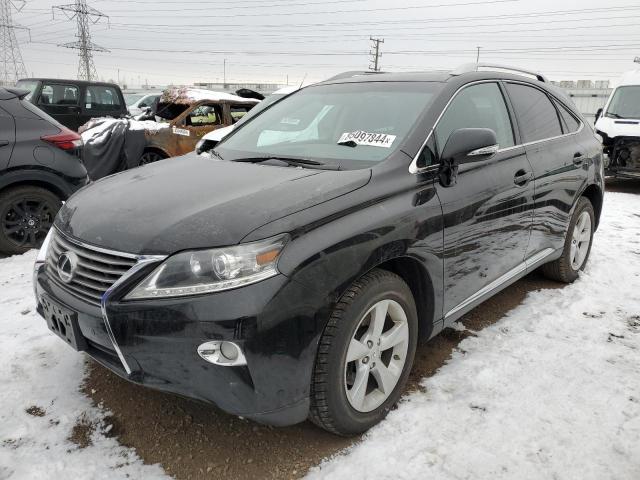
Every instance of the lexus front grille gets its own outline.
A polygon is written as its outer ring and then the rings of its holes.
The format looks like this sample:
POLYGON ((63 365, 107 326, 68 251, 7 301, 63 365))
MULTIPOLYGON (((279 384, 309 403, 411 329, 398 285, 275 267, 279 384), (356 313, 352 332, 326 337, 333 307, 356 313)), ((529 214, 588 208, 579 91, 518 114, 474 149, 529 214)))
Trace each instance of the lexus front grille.
POLYGON ((66 236, 54 229, 46 259, 46 269, 48 278, 61 288, 80 299, 88 303, 99 306, 103 295, 109 288, 137 263, 136 255, 111 251, 76 241, 66 236), (62 254, 73 255, 73 272, 68 275, 61 275, 58 267, 60 258, 62 254))

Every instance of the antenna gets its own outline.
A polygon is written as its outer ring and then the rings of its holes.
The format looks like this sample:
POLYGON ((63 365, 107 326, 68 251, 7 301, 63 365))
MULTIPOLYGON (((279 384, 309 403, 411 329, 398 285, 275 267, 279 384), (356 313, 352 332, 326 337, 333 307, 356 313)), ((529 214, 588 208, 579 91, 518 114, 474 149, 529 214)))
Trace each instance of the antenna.
POLYGON ((19 12, 25 5, 25 0, 0 0, 0 85, 15 85, 16 81, 27 76, 27 72, 22 57, 19 45, 16 38, 15 31, 17 29, 29 30, 28 28, 17 25, 13 23, 11 8, 19 12))
POLYGON ((78 79, 84 79, 89 81, 98 77, 93 59, 92 51, 104 52, 108 52, 108 50, 93 43, 91 39, 89 28, 90 23, 95 24, 103 18, 108 18, 108 16, 94 8, 87 5, 87 0, 77 0, 72 4, 61 5, 52 7, 54 13, 56 9, 63 12, 69 20, 76 19, 77 23, 77 41, 58 45, 63 47, 79 50, 79 56, 78 79))

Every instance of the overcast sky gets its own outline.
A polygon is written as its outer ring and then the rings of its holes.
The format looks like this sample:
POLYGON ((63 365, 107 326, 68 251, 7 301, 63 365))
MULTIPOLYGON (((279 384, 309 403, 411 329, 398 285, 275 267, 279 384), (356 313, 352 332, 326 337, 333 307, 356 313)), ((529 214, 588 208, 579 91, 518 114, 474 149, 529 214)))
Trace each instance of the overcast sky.
MULTIPOLYGON (((370 36, 383 38, 381 65, 383 69, 395 71, 447 69, 476 60, 477 46, 481 46, 480 60, 521 66, 544 72, 552 79, 615 79, 624 71, 639 67, 632 61, 640 52, 640 2, 636 0, 614 0, 610 3, 599 0, 429 0, 224 0, 207 2, 194 0, 89 0, 88 4, 110 17, 99 19, 91 28, 94 43, 109 49, 109 53, 93 53, 98 76, 105 79, 124 79, 131 86, 148 81, 155 84, 191 84, 198 81, 222 81, 224 58, 228 82, 300 83, 320 80, 341 71, 367 69, 369 64, 370 36)), ((49 0, 28 0, 22 11, 14 14, 14 22, 31 28, 31 43, 26 32, 18 31, 27 71, 35 76, 75 77, 77 73, 77 51, 56 46, 76 39, 76 23, 58 11, 52 16, 52 6, 66 3, 49 0)))

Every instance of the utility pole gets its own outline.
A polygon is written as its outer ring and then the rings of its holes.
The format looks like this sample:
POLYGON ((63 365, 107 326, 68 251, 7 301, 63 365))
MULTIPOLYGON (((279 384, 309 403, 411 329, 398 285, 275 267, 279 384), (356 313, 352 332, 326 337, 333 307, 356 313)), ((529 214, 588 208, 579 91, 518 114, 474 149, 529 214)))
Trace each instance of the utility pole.
POLYGON ((226 86, 227 82, 226 81, 226 58, 224 58, 223 61, 223 88, 227 88, 226 86))
POLYGON ((17 80, 27 76, 27 72, 22 57, 19 45, 16 38, 15 30, 20 29, 29 30, 26 28, 13 23, 11 11, 12 7, 19 11, 23 8, 25 4, 24 0, 0 0, 0 85, 14 85, 17 80))
POLYGON ((384 39, 370 37, 370 41, 372 42, 372 49, 369 53, 372 57, 369 65, 369 69, 376 72, 380 71, 380 67, 379 60, 382 55, 380 49, 380 44, 384 43, 384 39))
POLYGON ((63 12, 69 20, 76 19, 77 25, 77 41, 63 44, 58 46, 79 50, 79 56, 78 79, 92 80, 97 78, 97 74, 93 58, 92 51, 104 52, 108 52, 108 50, 93 43, 91 39, 89 28, 90 23, 95 24, 103 18, 108 18, 108 16, 94 8, 87 5, 87 0, 77 0, 72 4, 61 5, 52 7, 54 13, 56 9, 63 12))
POLYGON ((477 48, 477 55, 476 62, 478 65, 480 57, 480 53, 481 47, 479 46, 475 47, 477 48))

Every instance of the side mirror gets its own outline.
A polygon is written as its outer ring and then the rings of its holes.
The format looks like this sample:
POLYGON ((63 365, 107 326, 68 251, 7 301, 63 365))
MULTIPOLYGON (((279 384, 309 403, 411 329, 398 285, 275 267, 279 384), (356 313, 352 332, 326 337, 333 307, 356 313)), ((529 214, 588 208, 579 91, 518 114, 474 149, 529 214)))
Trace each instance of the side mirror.
POLYGON ((149 107, 149 105, 147 105, 147 104, 143 102, 144 103, 140 103, 138 106, 138 108, 142 108, 149 107))
POLYGON ((596 113, 595 116, 595 122, 597 122, 602 115, 603 111, 603 108, 599 108, 596 113))
POLYGON ((454 131, 449 137, 442 151, 441 160, 445 165, 453 166, 478 161, 489 158, 497 153, 499 148, 494 130, 483 128, 462 128, 454 131))

